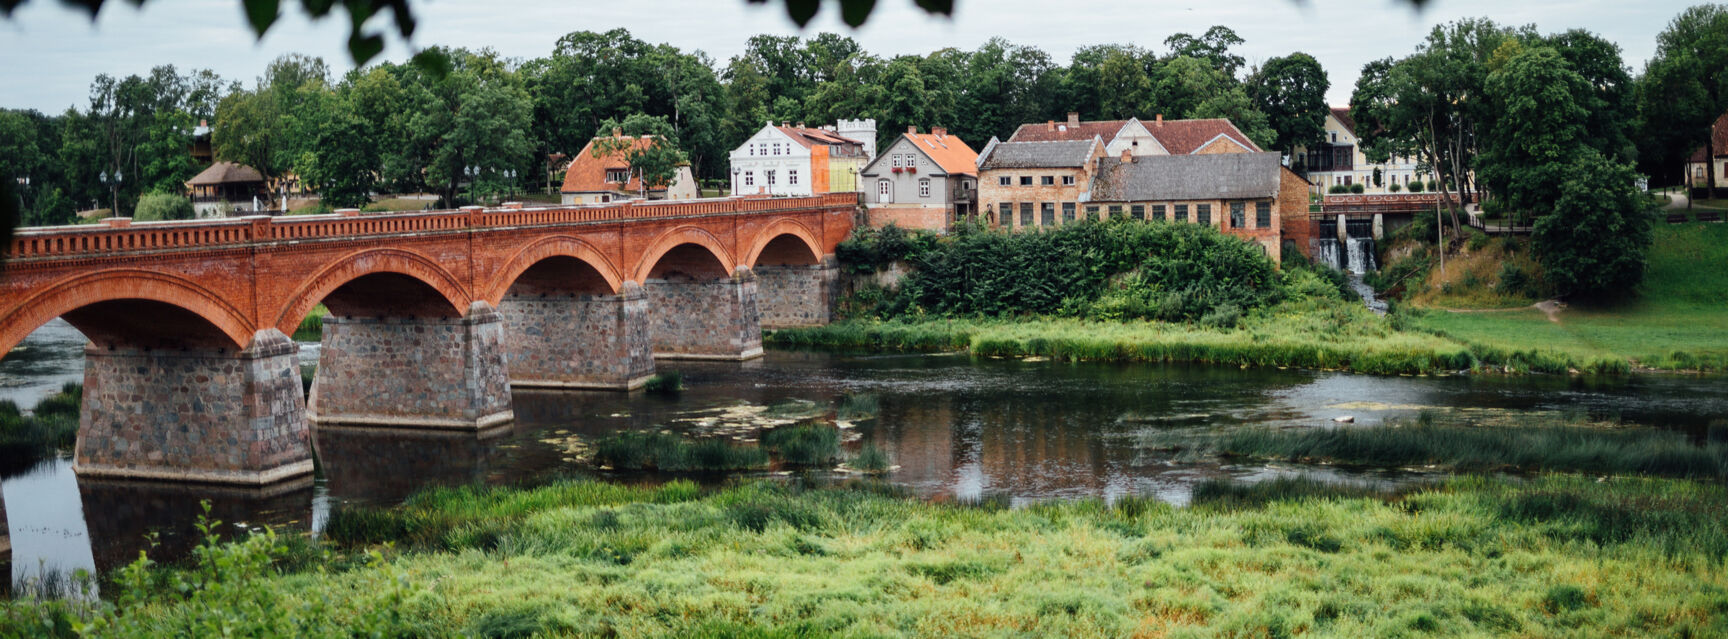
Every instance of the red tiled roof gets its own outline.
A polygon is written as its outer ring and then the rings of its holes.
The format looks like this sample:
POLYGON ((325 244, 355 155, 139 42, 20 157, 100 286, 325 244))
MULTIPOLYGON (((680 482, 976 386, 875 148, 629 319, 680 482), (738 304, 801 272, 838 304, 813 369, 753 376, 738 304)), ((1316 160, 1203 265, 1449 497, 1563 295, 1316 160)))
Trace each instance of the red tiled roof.
MULTIPOLYGON (((1170 154, 1188 154, 1220 135, 1225 135, 1253 152, 1263 151, 1226 119, 1155 120, 1140 122, 1170 154)), ((1080 121, 1076 127, 1063 122, 1022 124, 1008 140, 1014 142, 1035 141, 1083 140, 1098 136, 1107 144, 1111 143, 1128 120, 1080 121)))
POLYGON ((654 141, 652 137, 631 137, 631 149, 622 149, 596 158, 593 152, 594 141, 602 138, 591 139, 568 165, 563 185, 560 190, 564 193, 597 192, 635 192, 640 190, 640 180, 631 175, 626 182, 607 181, 606 174, 608 169, 628 169, 628 164, 625 160, 625 151, 648 146, 654 141))
MULTIPOLYGON (((1728 113, 1725 113, 1712 124, 1712 135, 1714 150, 1717 157, 1728 156, 1728 113)), ((1701 146, 1688 158, 1688 162, 1705 162, 1706 146, 1701 146)))
POLYGON ((779 126, 774 127, 808 149, 814 144, 835 145, 862 145, 862 142, 841 136, 833 132, 822 129, 790 126, 779 126))
POLYGON ((1350 114, 1350 107, 1330 107, 1331 115, 1341 123, 1352 136, 1356 135, 1355 129, 1356 125, 1350 114))
POLYGON ((1021 124, 1007 141, 1018 142, 1084 140, 1099 136, 1107 145, 1113 140, 1127 120, 1109 120, 1107 121, 1084 121, 1075 126, 1069 126, 1067 122, 1054 122, 1021 124))
POLYGON ((923 134, 908 133, 903 135, 911 140, 915 146, 927 155, 946 173, 953 174, 977 175, 977 153, 957 137, 943 133, 939 135, 935 133, 923 134))

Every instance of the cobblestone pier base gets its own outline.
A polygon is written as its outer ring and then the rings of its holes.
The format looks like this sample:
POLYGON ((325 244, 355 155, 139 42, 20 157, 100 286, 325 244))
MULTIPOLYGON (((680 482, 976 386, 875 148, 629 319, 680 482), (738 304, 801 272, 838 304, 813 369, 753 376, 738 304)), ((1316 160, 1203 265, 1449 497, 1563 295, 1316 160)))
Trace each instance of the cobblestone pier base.
POLYGON ((647 285, 653 356, 657 358, 678 359, 745 360, 762 356, 760 317, 757 302, 758 286, 754 272, 740 266, 731 277, 711 280, 668 280, 648 279, 647 285))
POLYGON ((513 421, 505 360, 505 327, 501 316, 484 302, 474 302, 465 318, 325 318, 318 372, 308 402, 308 416, 314 425, 473 430, 490 428, 513 421))
POLYGON ((760 266, 754 269, 757 279, 761 323, 764 328, 781 328, 822 325, 828 324, 832 319, 834 299, 839 270, 831 257, 816 265, 760 266))
POLYGON ((216 350, 86 349, 84 395, 74 468, 82 476, 255 485, 271 484, 308 475, 314 470, 294 341, 273 328, 255 333, 250 346, 239 352, 216 350))
POLYGON ((653 351, 649 335, 648 295, 642 287, 627 281, 619 295, 510 295, 503 299, 498 310, 506 326, 506 353, 511 386, 524 388, 628 390, 641 387, 654 373, 653 351))

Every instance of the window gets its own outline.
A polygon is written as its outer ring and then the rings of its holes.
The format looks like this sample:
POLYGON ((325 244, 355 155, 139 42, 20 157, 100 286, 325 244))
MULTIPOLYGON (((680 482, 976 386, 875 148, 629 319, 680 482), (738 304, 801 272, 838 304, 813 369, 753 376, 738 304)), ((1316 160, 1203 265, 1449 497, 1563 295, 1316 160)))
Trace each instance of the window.
POLYGON ((1111 205, 1108 207, 1109 219, 1119 219, 1122 214, 1122 205, 1111 205))
POLYGON ((999 176, 998 180, 999 186, 1012 186, 1012 178, 1009 176, 999 176))
POLYGON ((1019 186, 1033 186, 1033 176, 1020 176, 1019 181, 1019 186))
POLYGON ((1014 208, 1014 203, 1003 203, 1001 206, 999 221, 1000 225, 1004 227, 1012 227, 1014 208))
POLYGON ((754 171, 749 172, 744 172, 744 185, 749 186, 754 186, 754 171))
POLYGON ((1330 132, 1330 140, 1333 144, 1337 142, 1337 132, 1330 132))
POLYGON ((749 145, 749 150, 748 154, 754 157, 756 150, 756 145, 749 145))
POLYGON ((1090 221, 1097 221, 1099 216, 1099 207, 1095 205, 1088 205, 1086 208, 1086 219, 1090 221))
POLYGON ((780 146, 777 142, 773 146, 773 155, 781 155, 781 151, 780 146))
POLYGON ((1075 184, 1075 177, 1071 175, 1062 176, 1062 185, 1067 186, 1071 186, 1075 184))
POLYGON ((798 185, 798 174, 797 170, 793 169, 788 171, 788 185, 798 185))
POLYGON ((1045 202, 1041 204, 1040 216, 1043 226, 1051 226, 1055 225, 1056 208, 1055 203, 1049 202, 1045 202))
POLYGON ((901 155, 899 154, 892 154, 891 159, 893 168, 901 168, 902 164, 901 155))
POLYGON ((1145 209, 1144 205, 1136 204, 1130 206, 1130 215, 1133 220, 1145 220, 1145 209))
POLYGON ((1152 205, 1152 210, 1153 218, 1157 220, 1162 221, 1166 219, 1166 206, 1162 204, 1152 205))
POLYGON ((1071 221, 1075 219, 1075 215, 1076 203, 1070 202, 1066 202, 1062 204, 1062 216, 1065 221, 1071 221))
POLYGON ((930 179, 919 179, 919 196, 922 198, 926 198, 930 197, 931 191, 930 179))
POLYGON ((1211 204, 1196 204, 1196 223, 1204 225, 1211 225, 1211 204))
POLYGON ((1020 211, 1021 226, 1030 226, 1033 222, 1032 218, 1033 216, 1034 204, 1029 202, 1024 202, 1020 204, 1020 211))
POLYGON ((768 186, 774 186, 776 183, 776 170, 766 170, 765 173, 766 179, 765 181, 768 186))
POLYGON ((1173 221, 1188 222, 1188 204, 1175 204, 1173 221))
POLYGON ((1234 201, 1229 203, 1230 224, 1231 228, 1243 228, 1246 226, 1245 215, 1245 203, 1240 201, 1234 201))
POLYGON ((1044 186, 1050 186, 1055 184, 1054 176, 1045 175, 1040 178, 1040 184, 1044 186))
POLYGON ((626 169, 606 169, 606 182, 616 182, 621 183, 627 181, 627 177, 628 173, 626 169))

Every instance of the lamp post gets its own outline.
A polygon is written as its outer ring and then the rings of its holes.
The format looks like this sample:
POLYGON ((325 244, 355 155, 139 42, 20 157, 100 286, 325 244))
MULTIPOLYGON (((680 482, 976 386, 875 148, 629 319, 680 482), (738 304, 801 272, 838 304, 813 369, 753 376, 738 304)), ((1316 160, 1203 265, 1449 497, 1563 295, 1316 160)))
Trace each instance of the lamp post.
POLYGON ((123 180, 123 174, 119 169, 115 169, 112 173, 104 170, 100 175, 100 179, 104 184, 109 186, 111 193, 112 208, 110 217, 118 217, 119 213, 117 199, 117 191, 123 180))
POLYGON ((739 190, 739 177, 741 173, 741 168, 737 167, 733 167, 732 172, 732 181, 729 195, 737 195, 739 190))
POLYGON ((464 175, 468 178, 470 187, 470 204, 474 204, 476 199, 476 185, 477 179, 480 173, 480 168, 473 165, 468 165, 464 171, 464 175))
POLYGON ((515 189, 516 185, 515 180, 517 176, 517 171, 514 169, 508 169, 503 173, 507 181, 507 192, 509 197, 513 199, 515 195, 515 189))

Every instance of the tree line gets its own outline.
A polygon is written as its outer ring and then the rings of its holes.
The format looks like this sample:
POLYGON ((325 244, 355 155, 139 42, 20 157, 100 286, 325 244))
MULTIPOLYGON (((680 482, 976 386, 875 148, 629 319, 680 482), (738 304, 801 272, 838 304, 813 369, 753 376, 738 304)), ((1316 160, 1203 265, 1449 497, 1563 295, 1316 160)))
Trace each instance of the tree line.
POLYGON ((172 66, 157 67, 146 77, 96 77, 88 106, 56 115, 20 110, 0 110, 0 166, 30 184, 21 190, 24 224, 65 224, 76 210, 117 205, 125 215, 149 192, 177 192, 199 169, 186 152, 199 120, 212 123, 216 159, 246 164, 273 178, 292 175, 331 206, 362 206, 372 193, 433 192, 453 202, 470 194, 556 186, 547 158, 575 155, 593 137, 625 122, 632 131, 665 132, 699 178, 724 176, 728 152, 769 121, 821 124, 841 119, 874 118, 883 146, 908 126, 941 126, 979 148, 992 136, 1007 138, 1018 124, 1063 118, 1070 110, 1089 120, 1139 117, 1229 117, 1266 148, 1285 148, 1321 137, 1327 76, 1312 57, 1299 52, 1250 68, 1234 50, 1244 40, 1221 25, 1197 36, 1179 33, 1167 38, 1162 53, 1122 43, 1084 47, 1064 66, 1039 48, 993 39, 972 50, 944 48, 925 55, 877 56, 852 38, 826 32, 807 38, 761 35, 750 38, 744 52, 721 65, 703 52, 644 42, 623 29, 568 33, 545 58, 509 59, 489 50, 434 49, 447 68, 383 62, 336 76, 321 59, 291 53, 274 60, 250 86, 201 70, 184 73, 172 66))

